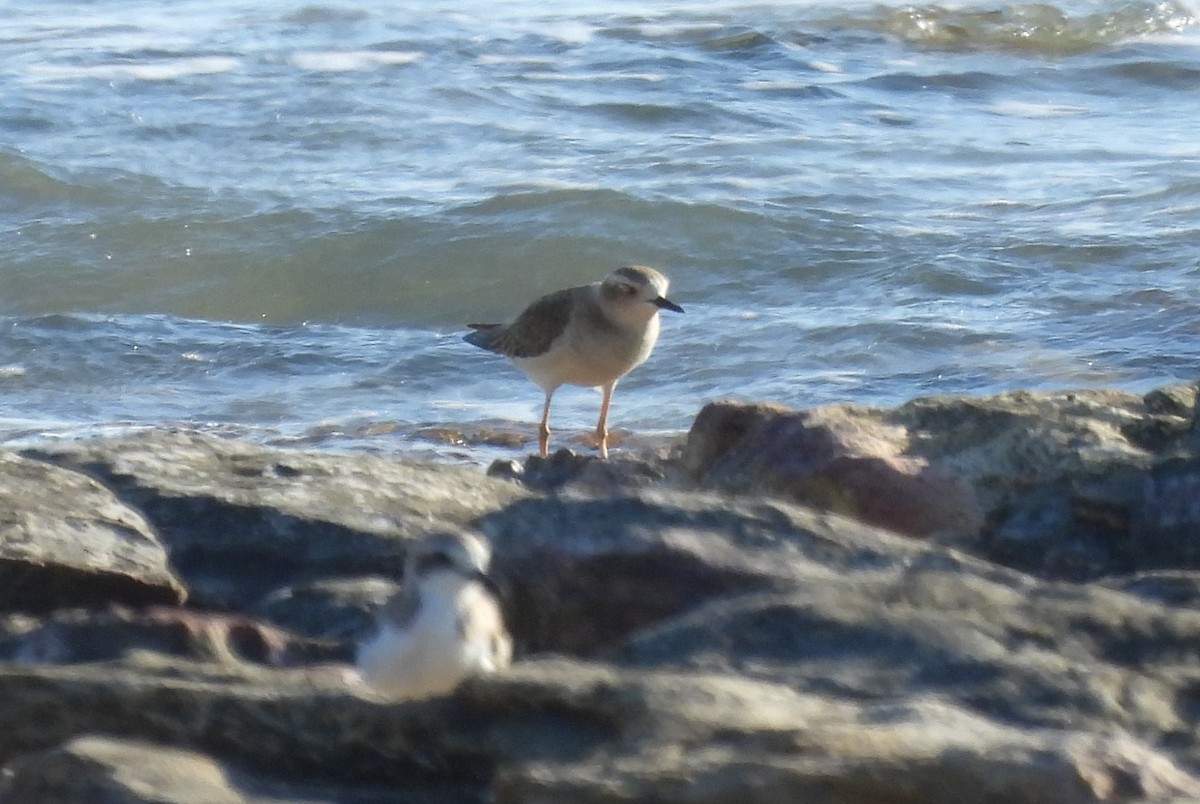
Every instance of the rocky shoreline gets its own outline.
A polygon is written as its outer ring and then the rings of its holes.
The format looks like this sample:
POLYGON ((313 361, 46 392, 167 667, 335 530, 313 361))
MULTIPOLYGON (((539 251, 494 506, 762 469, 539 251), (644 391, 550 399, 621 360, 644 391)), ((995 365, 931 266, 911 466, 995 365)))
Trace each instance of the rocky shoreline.
POLYGON ((1144 802, 1200 800, 1200 454, 1196 384, 1138 394, 1104 391, 919 399, 893 409, 836 406, 805 411, 732 403, 707 405, 681 443, 600 460, 571 453, 496 464, 488 471, 401 458, 279 449, 182 431, 155 431, 0 455, 0 802, 577 802, 1144 802), (447 698, 405 703, 384 700, 346 678, 353 646, 399 579, 407 544, 425 532, 474 527, 489 537, 519 660, 509 671, 468 680, 447 698))

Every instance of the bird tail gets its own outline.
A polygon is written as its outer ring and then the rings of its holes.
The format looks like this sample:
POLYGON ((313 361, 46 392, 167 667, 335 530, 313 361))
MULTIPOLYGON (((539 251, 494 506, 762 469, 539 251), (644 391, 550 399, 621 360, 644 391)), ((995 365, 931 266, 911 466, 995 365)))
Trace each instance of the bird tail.
POLYGON ((495 338, 502 329, 502 325, 498 324, 487 324, 471 323, 467 325, 472 331, 465 334, 464 339, 466 342, 489 351, 493 350, 495 338))

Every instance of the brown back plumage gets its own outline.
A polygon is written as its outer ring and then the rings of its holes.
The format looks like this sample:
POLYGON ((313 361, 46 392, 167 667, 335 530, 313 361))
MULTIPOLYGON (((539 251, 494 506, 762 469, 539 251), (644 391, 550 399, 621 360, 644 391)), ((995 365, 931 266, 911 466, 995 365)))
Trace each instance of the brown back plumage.
POLYGON ((561 335, 570 319, 574 303, 574 295, 580 289, 571 288, 546 295, 532 303, 511 324, 468 324, 473 331, 463 336, 467 342, 489 351, 509 357, 525 358, 538 356, 549 350, 553 342, 561 335))

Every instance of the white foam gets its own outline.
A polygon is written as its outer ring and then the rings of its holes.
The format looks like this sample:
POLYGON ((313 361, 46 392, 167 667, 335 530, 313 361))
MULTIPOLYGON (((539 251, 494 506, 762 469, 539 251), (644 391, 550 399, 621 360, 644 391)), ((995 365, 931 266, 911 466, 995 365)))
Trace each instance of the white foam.
POLYGON ((425 55, 420 52, 398 51, 313 51, 296 53, 290 58, 290 62, 301 69, 316 72, 344 72, 370 70, 387 66, 404 66, 418 61, 425 55))
POLYGON ((1010 117, 1018 117, 1030 119, 1042 119, 1086 115, 1088 111, 1085 107, 1063 104, 1026 102, 1022 101, 1009 100, 992 104, 987 109, 994 114, 1010 117))
POLYGON ((237 69, 241 63, 239 59, 221 56, 203 56, 129 64, 74 65, 52 64, 33 65, 28 69, 31 75, 53 81, 64 81, 84 79, 162 81, 176 80, 187 76, 225 73, 237 69))

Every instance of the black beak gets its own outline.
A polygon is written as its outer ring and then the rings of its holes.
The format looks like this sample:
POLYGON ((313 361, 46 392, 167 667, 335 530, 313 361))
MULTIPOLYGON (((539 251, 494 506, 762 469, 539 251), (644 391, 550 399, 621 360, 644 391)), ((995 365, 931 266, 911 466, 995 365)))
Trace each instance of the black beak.
POLYGON ((660 309, 667 309, 679 313, 683 313, 684 309, 663 296, 659 296, 650 302, 660 309))

